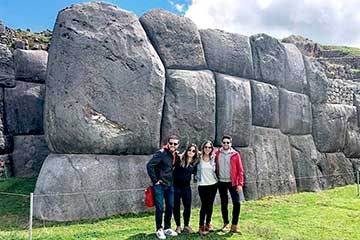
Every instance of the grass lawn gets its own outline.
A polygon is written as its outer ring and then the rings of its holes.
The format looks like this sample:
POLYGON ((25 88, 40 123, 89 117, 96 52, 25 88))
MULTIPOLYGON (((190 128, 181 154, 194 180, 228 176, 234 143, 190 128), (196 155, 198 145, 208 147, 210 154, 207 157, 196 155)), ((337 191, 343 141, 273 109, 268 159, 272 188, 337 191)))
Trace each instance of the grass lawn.
MULTIPOLYGON (((217 232, 208 235, 203 239, 269 239, 274 240, 278 239, 295 240, 312 239, 355 240, 360 239, 360 199, 357 195, 356 184, 316 193, 302 193, 291 195, 272 197, 256 201, 247 201, 242 205, 240 226, 243 232, 242 236, 217 232)), ((154 232, 154 211, 146 213, 121 215, 105 219, 93 221, 85 221, 69 223, 54 223, 37 220, 34 222, 33 239, 50 239, 54 240, 69 239, 128 239, 132 240, 143 239, 156 239, 154 232)), ((0 194, 0 239, 10 240, 15 239, 26 239, 28 234, 27 229, 29 199, 17 196, 5 196, 0 194)), ((13 192, 28 194, 34 189, 35 179, 28 179, 12 178, 5 181, 0 181, 0 191, 13 192)), ((214 208, 213 223, 219 229, 222 225, 220 208, 217 204, 214 208)), ((199 209, 194 208, 192 212, 191 225, 195 230, 198 222, 199 209)), ((201 239, 197 234, 184 234, 176 238, 167 237, 169 239, 201 239)))

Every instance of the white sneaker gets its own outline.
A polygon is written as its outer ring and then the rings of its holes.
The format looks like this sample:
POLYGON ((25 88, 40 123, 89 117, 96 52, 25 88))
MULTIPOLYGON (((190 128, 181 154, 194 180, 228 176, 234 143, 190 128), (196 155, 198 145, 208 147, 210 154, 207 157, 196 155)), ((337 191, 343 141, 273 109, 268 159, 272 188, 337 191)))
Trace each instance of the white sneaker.
POLYGON ((156 236, 160 239, 166 239, 166 237, 164 233, 164 230, 161 228, 157 230, 159 231, 156 232, 156 236))
POLYGON ((165 235, 172 236, 176 236, 179 234, 170 228, 164 230, 165 235))

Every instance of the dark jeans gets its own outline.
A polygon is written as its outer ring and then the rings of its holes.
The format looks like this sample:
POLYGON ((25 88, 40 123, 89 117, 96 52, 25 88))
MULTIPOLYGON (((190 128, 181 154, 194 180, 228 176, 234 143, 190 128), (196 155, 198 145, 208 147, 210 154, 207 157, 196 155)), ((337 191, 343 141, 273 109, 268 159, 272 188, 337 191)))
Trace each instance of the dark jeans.
POLYGON ((180 215, 180 202, 182 198, 182 200, 184 208, 183 215, 184 222, 184 226, 188 226, 189 224, 190 217, 191 211, 191 204, 192 196, 191 187, 189 186, 184 187, 174 186, 174 207, 173 212, 175 221, 177 226, 181 226, 180 215))
POLYGON ((232 223, 233 225, 237 225, 239 220, 240 210, 240 196, 238 192, 236 190, 236 186, 232 186, 232 182, 219 182, 218 184, 219 192, 221 200, 221 208, 222 216, 224 224, 228 224, 229 223, 228 212, 228 190, 230 193, 233 205, 232 218, 232 223))
POLYGON ((171 227, 171 222, 172 212, 174 204, 174 190, 173 186, 167 186, 160 184, 156 185, 153 185, 154 199, 156 211, 155 212, 156 230, 162 228, 162 217, 164 210, 164 198, 165 200, 165 209, 164 228, 166 229, 171 227))
POLYGON ((213 184, 215 185, 202 186, 198 186, 198 189, 201 202, 200 216, 199 221, 199 226, 204 226, 204 222, 206 217, 206 224, 210 224, 213 210, 213 205, 217 190, 217 184, 213 184))

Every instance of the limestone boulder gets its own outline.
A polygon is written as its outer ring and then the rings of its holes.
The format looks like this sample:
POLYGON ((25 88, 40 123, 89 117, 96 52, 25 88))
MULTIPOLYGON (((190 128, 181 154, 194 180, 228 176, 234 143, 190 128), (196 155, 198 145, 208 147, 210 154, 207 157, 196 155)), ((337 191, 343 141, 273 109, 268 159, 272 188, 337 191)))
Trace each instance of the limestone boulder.
POLYGON ((25 135, 21 136, 14 136, 14 150, 12 154, 12 163, 14 176, 19 177, 30 177, 37 176, 39 173, 42 165, 47 156, 48 156, 49 152, 45 139, 44 135, 25 135))
POLYGON ((139 154, 151 153, 159 147, 160 139, 160 126, 165 86, 165 71, 160 59, 152 46, 135 14, 120 9, 108 3, 91 2, 73 5, 61 11, 57 17, 49 53, 48 70, 46 83, 45 122, 45 132, 48 145, 52 152, 63 153, 139 154))
POLYGON ((319 104, 317 105, 312 105, 313 119, 313 128, 312 133, 314 138, 315 144, 318 150, 323 153, 331 153, 341 151, 344 149, 349 119, 355 109, 355 107, 345 105, 335 104, 319 104))
POLYGON ((275 195, 293 193, 297 191, 294 170, 291 158, 291 153, 290 144, 287 136, 281 133, 279 129, 275 129, 259 127, 253 127, 253 132, 251 138, 251 144, 250 146, 253 150, 255 161, 257 191, 257 195, 259 198, 270 195, 275 195))
POLYGON ((251 88, 252 104, 251 102, 252 110, 252 125, 266 127, 275 128, 279 128, 280 124, 279 116, 280 112, 279 99, 279 92, 278 88, 272 85, 259 82, 255 81, 251 81, 251 88))
POLYGON ((44 83, 46 78, 46 73, 48 54, 46 51, 40 50, 29 50, 15 49, 14 54, 15 78, 18 80, 33 82, 44 83))
POLYGON ((306 95, 288 91, 284 89, 280 89, 280 128, 283 133, 295 135, 301 135, 310 134, 312 130, 312 110, 310 100, 308 96, 306 95))
POLYGON ((234 146, 240 146, 244 147, 249 145, 252 121, 251 106, 251 92, 250 81, 246 79, 231 76, 222 74, 216 74, 216 120, 217 127, 216 130, 216 143, 220 145, 223 134, 231 135, 233 138, 232 142, 234 146))
POLYGON ((306 72, 306 76, 308 85, 308 92, 310 99, 311 103, 315 104, 319 104, 324 103, 327 101, 328 97, 329 86, 329 82, 326 76, 324 71, 322 69, 320 63, 315 60, 315 59, 304 56, 304 63, 306 72))
POLYGON ((184 147, 190 143, 195 143, 199 145, 206 139, 215 139, 215 81, 213 73, 209 71, 169 70, 168 69, 167 75, 166 90, 164 108, 161 132, 162 142, 165 143, 169 135, 176 134, 180 137, 182 146, 184 147))
POLYGON ((250 37, 254 67, 255 79, 277 86, 282 86, 285 80, 286 74, 287 57, 286 52, 284 45, 280 43, 277 39, 265 34, 257 34, 250 37))
POLYGON ((7 130, 9 134, 15 135, 38 134, 43 134, 43 116, 45 88, 44 84, 16 81, 16 88, 5 88, 5 115, 7 130))
POLYGON ((5 155, 0 155, 0 180, 5 179, 11 176, 11 155, 7 154, 5 155))
POLYGON ((50 154, 46 159, 42 168, 36 184, 34 195, 34 215, 39 219, 55 221, 70 221, 83 219, 102 218, 121 213, 142 211, 146 210, 144 202, 144 190, 151 182, 146 171, 146 164, 152 156, 148 155, 125 155, 117 156, 113 155, 59 154, 50 154))
MULTIPOLYGON (((356 178, 357 174, 357 170, 358 171, 360 172, 360 159, 350 159, 350 160, 352 163, 355 176, 356 178)), ((360 173, 359 174, 360 176, 360 173)))
POLYGON ((307 93, 307 87, 308 87, 307 83, 305 67, 302 54, 301 53, 297 47, 294 44, 284 43, 283 44, 285 48, 287 59, 287 67, 285 76, 285 80, 282 86, 283 87, 288 90, 291 91, 299 93, 307 93))
POLYGON ((205 54, 207 64, 209 69, 218 72, 236 76, 240 77, 253 79, 254 77, 253 65, 250 42, 248 37, 240 34, 232 33, 228 33, 220 30, 214 29, 208 29, 204 30, 200 30, 201 39, 203 46, 205 54))
POLYGON ((289 140, 291 148, 291 157, 294 169, 294 173, 296 178, 297 191, 320 191, 322 186, 322 173, 319 168, 318 163, 319 165, 318 153, 311 135, 305 135, 301 136, 290 136, 289 140))
POLYGON ((352 107, 349 111, 349 113, 347 121, 347 127, 346 132, 344 149, 343 151, 346 157, 351 158, 359 158, 360 156, 360 130, 358 126, 358 111, 356 107, 352 107))
POLYGON ((0 87, 13 87, 15 86, 14 67, 13 55, 12 53, 6 45, 0 43, 0 87))
POLYGON ((7 134, 5 117, 4 100, 4 89, 0 89, 0 154, 9 153, 12 151, 12 141, 11 136, 7 134))
POLYGON ((206 69, 206 64, 199 32, 196 25, 189 18, 177 15, 162 9, 154 9, 147 12, 139 19, 149 38, 163 62, 163 63, 166 68, 181 69, 193 70, 206 69))
POLYGON ((241 148, 237 148, 235 149, 239 151, 241 158, 244 170, 244 182, 243 191, 246 199, 248 200, 253 199, 257 199, 259 198, 257 185, 258 184, 257 179, 258 178, 257 173, 257 164, 254 151, 252 148, 248 147, 243 147, 241 148))

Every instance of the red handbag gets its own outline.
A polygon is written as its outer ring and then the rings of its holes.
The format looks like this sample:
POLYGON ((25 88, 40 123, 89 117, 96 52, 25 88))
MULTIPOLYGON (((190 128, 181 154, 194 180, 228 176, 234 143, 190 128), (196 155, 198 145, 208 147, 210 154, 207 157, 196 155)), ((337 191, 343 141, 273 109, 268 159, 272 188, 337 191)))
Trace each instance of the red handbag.
POLYGON ((154 197, 153 190, 151 186, 148 186, 145 190, 145 205, 150 208, 153 207, 154 207, 155 203, 154 205, 154 197))

